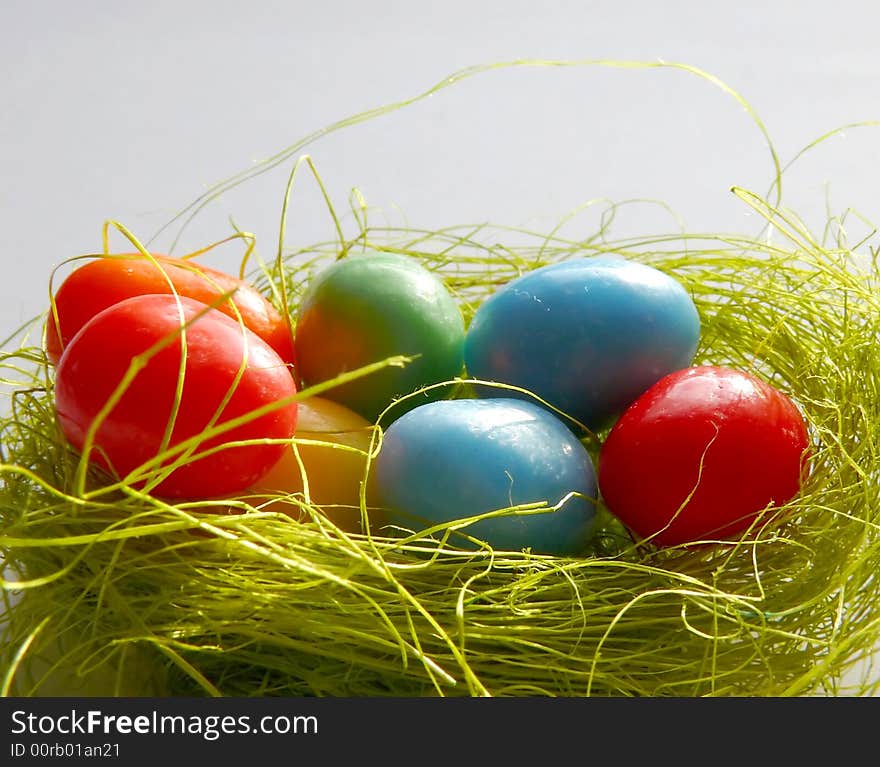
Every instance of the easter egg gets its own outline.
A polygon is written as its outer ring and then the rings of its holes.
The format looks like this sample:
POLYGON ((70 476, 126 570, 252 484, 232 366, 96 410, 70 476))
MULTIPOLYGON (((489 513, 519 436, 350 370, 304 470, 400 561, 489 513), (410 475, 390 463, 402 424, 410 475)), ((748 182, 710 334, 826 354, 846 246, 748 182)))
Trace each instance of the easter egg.
POLYGON ((53 310, 49 312, 46 330, 46 349, 48 360, 57 365, 63 349, 81 327, 98 312, 128 298, 140 295, 177 293, 209 305, 243 324, 267 342, 286 363, 293 364, 293 340, 288 318, 280 312, 252 285, 230 274, 187 260, 158 255, 152 261, 140 254, 128 254, 124 256, 97 258, 77 268, 64 281, 55 293, 53 310))
POLYGON ((592 460, 584 447, 558 417, 531 403, 510 398, 445 400, 421 405, 395 420, 387 429, 375 464, 371 487, 393 524, 415 531, 437 524, 526 504, 542 504, 557 508, 530 513, 502 514, 477 520, 462 531, 499 549, 514 550, 529 548, 534 552, 561 555, 578 553, 589 539, 595 516, 596 481, 592 460))
MULTIPOLYGON (((515 385, 529 391, 594 430, 601 429, 650 386, 666 374, 690 365, 699 341, 700 325, 698 313, 690 296, 678 280, 652 267, 619 257, 601 256, 561 262, 535 269, 500 288, 479 307, 468 330, 465 345, 465 362, 469 375, 479 379, 515 385)), ((512 396, 508 389, 480 387, 480 396, 512 396)))
MULTIPOLYGON (((361 531, 360 498, 373 431, 369 422, 343 405, 321 397, 313 396, 299 402, 297 424, 294 436, 297 448, 288 447, 274 466, 246 492, 245 496, 263 511, 277 511, 299 516, 300 506, 285 497, 297 495, 303 500, 305 490, 304 475, 307 480, 309 500, 316 505, 339 527, 350 532, 361 531)), ((371 523, 377 526, 380 522, 375 511, 370 509, 371 523)))
POLYGON ((75 449, 83 451, 91 443, 90 459, 114 476, 144 488, 148 471, 151 490, 159 497, 201 498, 243 491, 279 461, 284 441, 294 434, 297 418, 296 386, 288 366, 267 342, 223 313, 195 299, 164 294, 149 294, 127 298, 101 311, 85 323, 65 347, 56 369, 54 395, 60 429, 75 449), (164 477, 154 473, 161 465, 164 477))
POLYGON ((599 487, 608 509, 636 534, 662 547, 707 539, 728 538, 744 532, 764 509, 786 503, 798 493, 807 464, 808 430, 802 414, 787 395, 751 374, 723 367, 701 365, 672 373, 653 385, 626 410, 611 429, 601 449, 598 464, 599 487))
MULTIPOLYGON (((463 363, 464 321, 458 305, 439 279, 414 259, 390 253, 368 252, 345 257, 318 274, 308 288, 299 308, 295 334, 295 345, 302 385, 306 387, 333 379, 340 374, 398 355, 413 355, 416 359, 404 366, 387 367, 322 392, 324 396, 345 405, 372 422, 395 399, 428 385, 452 379, 461 374, 463 363)), ((416 397, 394 409, 393 418, 418 404, 443 397, 447 393, 443 386, 430 393, 416 397)))

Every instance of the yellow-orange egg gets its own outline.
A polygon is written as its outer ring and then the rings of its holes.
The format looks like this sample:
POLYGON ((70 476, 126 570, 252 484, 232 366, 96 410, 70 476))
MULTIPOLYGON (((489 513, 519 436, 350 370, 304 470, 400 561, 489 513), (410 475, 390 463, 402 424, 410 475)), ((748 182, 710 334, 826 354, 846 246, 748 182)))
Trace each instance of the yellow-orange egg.
MULTIPOLYGON (((278 511, 299 517, 302 512, 295 499, 279 497, 295 495, 301 502, 305 497, 307 479, 308 500, 342 529, 352 532, 361 530, 360 489, 365 474, 373 427, 367 420, 345 406, 321 397, 311 397, 299 403, 298 420, 294 436, 296 453, 291 445, 267 474, 241 495, 262 510, 278 511)), ((379 525, 375 513, 371 508, 370 521, 374 529, 379 525)))

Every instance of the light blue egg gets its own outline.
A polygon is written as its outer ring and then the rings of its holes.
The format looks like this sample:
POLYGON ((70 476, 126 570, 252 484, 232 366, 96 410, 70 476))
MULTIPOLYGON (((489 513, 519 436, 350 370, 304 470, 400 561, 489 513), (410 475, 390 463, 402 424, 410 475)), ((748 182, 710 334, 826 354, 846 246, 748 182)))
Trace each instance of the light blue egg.
MULTIPOLYGON (((694 302, 681 283, 658 269, 617 256, 602 256, 565 261, 536 269, 504 285, 478 308, 465 338, 465 363, 470 377, 514 385, 530 391, 595 431, 605 426, 657 380, 692 363, 699 342, 700 320, 694 302)), ((481 386, 480 396, 514 396, 507 390, 481 386)))
POLYGON ((421 405, 389 425, 375 463, 372 481, 374 496, 386 509, 390 523, 414 531, 438 524, 524 504, 537 503, 560 508, 529 514, 509 514, 478 520, 463 531, 501 551, 531 548, 533 552, 560 555, 575 554, 583 549, 592 531, 597 493, 595 471, 590 455, 571 430, 550 412, 531 403, 511 398, 447 400, 421 405))

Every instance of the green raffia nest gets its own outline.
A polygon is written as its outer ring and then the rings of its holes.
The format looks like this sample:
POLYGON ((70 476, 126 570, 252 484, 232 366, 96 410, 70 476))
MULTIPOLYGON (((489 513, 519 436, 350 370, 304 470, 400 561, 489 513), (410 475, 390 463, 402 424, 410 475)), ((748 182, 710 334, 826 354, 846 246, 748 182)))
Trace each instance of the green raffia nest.
MULTIPOLYGON (((754 195, 738 191, 743 201, 762 213, 784 246, 762 236, 674 235, 612 242, 604 229, 591 239, 570 242, 557 235, 474 227, 427 231, 372 228, 364 222, 347 244, 395 250, 423 260, 459 299, 466 317, 500 284, 544 262, 614 251, 669 272, 688 288, 701 314, 702 338, 695 362, 728 365, 756 373, 794 397, 808 419, 815 451, 811 473, 800 495, 739 541, 662 550, 637 546, 604 510, 590 555, 569 559, 496 550, 463 551, 429 538, 344 533, 317 507, 301 501, 300 520, 241 504, 231 509, 168 503, 136 492, 71 494, 78 460, 60 438, 53 413, 52 376, 39 345, 39 324, 19 336, 3 360, 12 403, 3 424, 0 476, 0 544, 9 564, 5 609, 8 639, 0 650, 2 693, 47 695, 62 692, 176 695, 295 696, 549 695, 646 696, 872 694, 875 686, 869 676, 841 685, 849 667, 870 656, 880 633, 880 480, 877 458, 880 423, 880 289, 874 254, 859 254, 842 242, 820 243, 797 221, 754 195)), ((257 284, 295 309, 298 286, 340 250, 336 241, 285 254, 254 276, 257 284)))

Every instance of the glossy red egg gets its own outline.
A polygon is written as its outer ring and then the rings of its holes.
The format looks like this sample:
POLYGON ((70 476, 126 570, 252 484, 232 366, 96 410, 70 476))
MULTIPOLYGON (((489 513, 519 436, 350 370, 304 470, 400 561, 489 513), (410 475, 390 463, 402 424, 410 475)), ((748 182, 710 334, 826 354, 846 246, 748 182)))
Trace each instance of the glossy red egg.
POLYGON ((59 424, 67 440, 78 450, 89 449, 89 459, 113 475, 165 497, 204 498, 242 491, 266 474, 280 458, 297 424, 296 386, 289 367, 264 340, 218 310, 193 299, 163 294, 135 296, 110 306, 87 321, 66 346, 56 369, 55 398, 59 424))
POLYGON ((751 374, 723 367, 695 366, 665 376, 636 400, 615 423, 602 447, 598 464, 599 489, 608 509, 641 538, 663 547, 703 540, 727 539, 745 531, 765 509, 785 504, 798 493, 806 470, 809 441, 806 421, 796 405, 786 394, 751 374))

